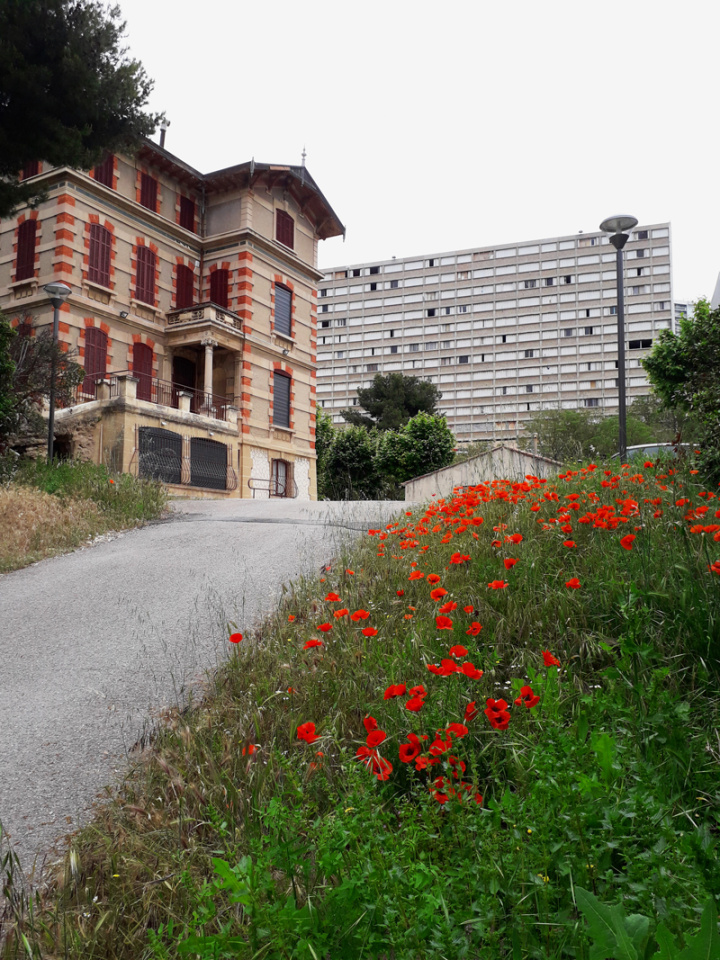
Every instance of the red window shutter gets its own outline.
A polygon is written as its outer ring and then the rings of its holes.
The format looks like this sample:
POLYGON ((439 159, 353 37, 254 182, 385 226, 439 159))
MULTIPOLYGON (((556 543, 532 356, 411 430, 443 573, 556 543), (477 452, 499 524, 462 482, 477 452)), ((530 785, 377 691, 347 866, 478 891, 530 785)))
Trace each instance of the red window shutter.
POLYGON ((184 265, 177 265, 177 274, 176 307, 179 309, 189 307, 194 304, 194 275, 191 268, 184 265))
POLYGON ((294 248, 294 223, 293 218, 284 211, 278 210, 276 222, 276 239, 284 245, 292 249, 294 248))
POLYGON ((141 343, 135 343, 133 346, 133 374, 138 378, 137 393, 137 399, 152 401, 152 368, 153 350, 148 346, 141 343))
POLYGON ((90 231, 90 241, 88 271, 88 279, 93 282, 109 288, 110 282, 110 270, 112 243, 112 236, 109 230, 99 224, 92 224, 90 231))
POLYGON ((148 174, 143 173, 141 176, 141 204, 152 211, 156 212, 157 208, 157 194, 158 182, 148 174))
POLYGON ((155 255, 148 247, 140 246, 137 250, 136 300, 155 306, 155 279, 156 259, 155 255))
POLYGON ((228 271, 225 269, 220 269, 211 273, 210 296, 211 301, 219 306, 227 309, 229 301, 228 298, 228 271))
POLYGON ((189 198, 181 196, 180 201, 180 226, 195 233, 195 202, 189 198))
POLYGON ((82 387, 83 393, 95 396, 95 380, 105 377, 106 371, 107 349, 107 335, 101 329, 94 327, 86 327, 85 332, 85 348, 84 363, 85 377, 82 387))
POLYGON ((113 188, 114 174, 114 155, 111 153, 107 153, 102 162, 93 169, 93 178, 98 182, 108 187, 113 188))
POLYGON ((40 171, 40 166, 39 161, 35 160, 36 161, 27 161, 24 165, 22 173, 22 180, 38 175, 40 171))
POLYGON ((35 255, 37 224, 37 220, 31 219, 23 222, 19 227, 18 232, 16 281, 34 277, 35 269, 35 255))

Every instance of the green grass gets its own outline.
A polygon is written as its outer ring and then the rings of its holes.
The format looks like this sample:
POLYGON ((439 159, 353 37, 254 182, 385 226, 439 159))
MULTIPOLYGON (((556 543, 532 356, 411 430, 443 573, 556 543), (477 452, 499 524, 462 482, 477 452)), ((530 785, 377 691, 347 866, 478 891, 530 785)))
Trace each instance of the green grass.
POLYGON ((206 701, 174 716, 122 787, 78 838, 49 891, 14 910, 3 957, 138 958, 465 958, 476 960, 590 958, 592 939, 578 900, 578 889, 647 919, 634 955, 649 959, 657 949, 658 923, 677 944, 697 932, 707 899, 720 897, 717 839, 720 822, 720 742, 718 738, 720 651, 720 576, 707 568, 720 557, 714 526, 719 503, 690 476, 676 477, 666 469, 628 469, 621 475, 589 470, 546 483, 500 484, 433 506, 363 539, 322 578, 297 582, 274 614, 252 630, 228 623, 246 634, 214 677, 206 701), (400 761, 397 748, 413 733, 428 736, 423 751, 475 701, 478 713, 428 771, 400 761), (386 781, 378 779, 354 755, 365 744, 368 715, 387 735, 378 752, 393 768, 386 781), (427 670, 460 643, 484 676, 434 675, 427 670), (427 695, 419 713, 404 708, 410 694, 384 700, 389 684, 424 685, 427 695), (487 698, 507 700, 512 714, 507 730, 493 729, 483 712, 487 698), (513 703, 525 683, 541 698, 533 710, 513 703), (438 608, 450 600, 452 629, 437 629, 438 608), (314 722, 319 739, 311 744, 298 739, 298 726, 314 722), (447 594, 434 602, 427 575, 436 574, 447 594), (342 608, 369 612, 363 621, 333 615, 342 608), (543 650, 560 660, 560 668, 544 666, 543 650), (473 621, 483 626, 475 636, 466 632, 473 621), (304 649, 312 637, 324 645, 304 649), (634 534, 629 550, 619 541, 634 534), (506 589, 487 587, 500 578, 506 589))

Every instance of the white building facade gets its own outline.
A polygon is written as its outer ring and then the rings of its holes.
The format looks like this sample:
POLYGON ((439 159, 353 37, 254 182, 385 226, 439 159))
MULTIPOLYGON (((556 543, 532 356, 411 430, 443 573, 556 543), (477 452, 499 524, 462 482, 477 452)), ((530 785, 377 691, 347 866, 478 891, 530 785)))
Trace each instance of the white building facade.
MULTIPOLYGON (((432 381, 443 392, 440 407, 459 442, 519 439, 526 423, 542 410, 592 408, 607 416, 618 412, 616 252, 604 234, 593 233, 338 267, 326 270, 318 290, 318 404, 342 424, 341 410, 357 404, 356 389, 370 384, 375 374, 395 371, 432 381)), ((672 287, 670 223, 659 223, 634 229, 624 251, 627 399, 648 393, 649 387, 640 362, 661 329, 672 329, 674 314, 672 287)))

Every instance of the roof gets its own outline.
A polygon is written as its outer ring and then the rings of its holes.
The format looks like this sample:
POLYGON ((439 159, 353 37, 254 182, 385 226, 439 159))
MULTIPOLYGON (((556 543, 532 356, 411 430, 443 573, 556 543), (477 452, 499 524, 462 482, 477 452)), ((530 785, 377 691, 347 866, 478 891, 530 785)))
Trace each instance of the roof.
POLYGON ((471 462, 481 460, 499 451, 504 449, 535 461, 541 461, 551 466, 564 467, 564 465, 560 462, 508 444, 502 443, 495 447, 466 460, 457 462, 411 479, 400 484, 405 486, 418 480, 445 472, 471 462))
POLYGON ((281 187, 293 196, 304 215, 309 214, 314 220, 319 238, 323 239, 346 234, 344 226, 305 166, 263 163, 253 160, 204 174, 189 165, 152 141, 146 139, 136 155, 141 159, 192 189, 208 194, 225 192, 237 188, 249 188, 260 182, 268 189, 281 187))

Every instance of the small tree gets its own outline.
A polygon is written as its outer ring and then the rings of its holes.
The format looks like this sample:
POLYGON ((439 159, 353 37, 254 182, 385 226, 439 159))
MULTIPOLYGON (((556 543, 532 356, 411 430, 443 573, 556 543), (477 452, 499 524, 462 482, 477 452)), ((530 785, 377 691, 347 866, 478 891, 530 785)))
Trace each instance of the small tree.
POLYGON ((335 430, 331 442, 324 455, 321 487, 323 495, 328 499, 341 500, 376 499, 382 495, 382 479, 377 468, 377 435, 361 427, 350 427, 346 429, 335 430))
POLYGON ((370 387, 358 389, 357 394, 360 405, 366 413, 351 409, 342 411, 343 418, 349 423, 369 429, 376 427, 381 430, 399 429, 419 412, 433 414, 442 395, 434 384, 415 377, 409 377, 397 372, 386 375, 376 374, 370 387))
POLYGON ((597 426, 597 420, 590 411, 580 410, 563 410, 543 411, 535 416, 526 426, 526 435, 537 435, 539 454, 563 462, 573 460, 578 460, 590 455, 590 445, 597 426))
POLYGON ((380 435, 378 445, 377 466, 380 473, 397 484, 409 481, 415 477, 437 470, 454 462, 455 438, 448 427, 444 416, 418 413, 400 431, 388 431, 380 435))

